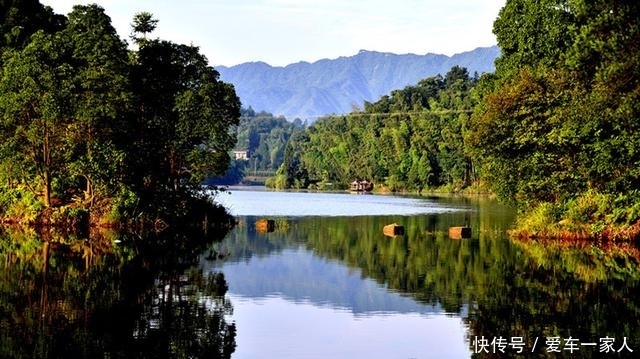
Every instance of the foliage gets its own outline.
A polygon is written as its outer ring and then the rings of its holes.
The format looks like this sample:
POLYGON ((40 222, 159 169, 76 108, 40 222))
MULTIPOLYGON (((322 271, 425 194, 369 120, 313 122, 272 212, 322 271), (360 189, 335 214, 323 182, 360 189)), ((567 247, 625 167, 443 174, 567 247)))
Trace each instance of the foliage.
POLYGON ((276 117, 269 113, 263 111, 257 113, 250 107, 241 112, 240 122, 235 129, 237 140, 236 149, 249 151, 249 159, 247 163, 247 170, 251 171, 264 170, 277 170, 282 163, 286 145, 293 132, 298 129, 302 128, 302 124, 299 119, 291 123, 283 117, 276 117))
POLYGON ((140 214, 141 210, 140 205, 140 197, 130 189, 124 186, 121 186, 115 196, 111 208, 110 215, 110 219, 114 222, 129 218, 136 218, 136 216, 140 214))
POLYGON ((68 90, 72 88, 70 79, 71 67, 65 58, 65 48, 60 35, 49 35, 39 31, 32 37, 32 41, 21 51, 7 51, 0 81, 0 90, 3 95, 0 99, 0 114, 2 118, 2 126, 0 132, 7 141, 0 144, 3 148, 1 152, 13 157, 17 156, 22 157, 30 171, 29 175, 41 183, 45 205, 49 207, 51 200, 50 194, 52 177, 63 165, 64 128, 70 124, 69 102, 71 95, 68 90))
POLYGON ((232 86, 219 81, 219 76, 196 46, 182 45, 160 40, 147 40, 145 35, 154 29, 157 22, 149 13, 139 13, 134 20, 134 30, 145 36, 136 52, 130 52, 111 24, 111 20, 99 5, 75 6, 68 17, 53 15, 50 9, 25 1, 12 6, 0 5, 0 13, 5 16, 0 29, 5 34, 0 80, 0 176, 8 191, 18 188, 27 188, 42 201, 45 208, 66 205, 89 208, 97 202, 114 204, 113 219, 148 210, 158 203, 193 196, 200 190, 200 183, 208 176, 224 173, 229 164, 228 153, 235 145, 235 135, 229 129, 238 123, 240 104, 232 86), (44 20, 37 27, 33 19, 44 20))
POLYGON ((334 183, 345 189, 353 179, 368 179, 381 186, 386 186, 393 190, 411 190, 418 191, 448 184, 456 191, 470 185, 474 180, 474 165, 466 149, 465 140, 470 113, 475 103, 471 92, 477 80, 469 75, 466 69, 455 66, 445 75, 424 79, 416 85, 392 92, 375 103, 366 103, 364 111, 321 119, 310 126, 299 136, 291 139, 284 162, 278 173, 287 175, 286 187, 291 187, 295 184, 304 187, 310 183, 334 183))
POLYGON ((562 73, 552 72, 534 74, 530 69, 518 70, 518 76, 506 81, 504 85, 485 97, 483 108, 475 114, 472 123, 472 130, 469 136, 470 143, 475 149, 475 157, 482 158, 483 176, 490 184, 494 193, 504 200, 525 205, 532 201, 557 201, 584 188, 584 183, 580 182, 581 171, 580 160, 582 155, 576 147, 577 131, 582 131, 576 122, 562 122, 557 116, 550 113, 549 108, 570 101, 575 94, 570 92, 560 92, 571 83, 562 73), (549 92, 559 92, 559 96, 549 96, 549 92))
POLYGON ((565 0, 510 0, 505 3, 494 23, 493 31, 496 36, 502 54, 496 61, 497 73, 513 73, 521 68, 541 64, 551 67, 562 59, 563 54, 571 45, 571 35, 566 27, 573 22, 575 15, 571 8, 572 2, 565 0))
POLYGON ((558 204, 550 202, 541 202, 518 217, 516 228, 510 232, 517 237, 526 238, 551 238, 584 240, 591 239, 596 239, 605 241, 636 240, 640 239, 640 228, 637 223, 640 219, 640 197, 636 191, 625 194, 607 194, 591 190, 582 193, 577 197, 558 204))
POLYGON ((135 34, 139 33, 143 35, 142 43, 146 38, 147 34, 153 32, 157 26, 158 20, 154 18, 152 14, 148 12, 144 11, 135 14, 133 19, 132 26, 133 33, 132 37, 138 42, 140 43, 142 39, 135 38, 135 34))
POLYGON ((125 43, 119 38, 108 17, 102 8, 95 6, 75 6, 73 11, 68 15, 68 25, 62 33, 65 38, 72 43, 71 54, 71 62, 74 72, 72 79, 73 87, 71 107, 73 120, 68 129, 69 135, 65 138, 68 148, 66 158, 68 176, 81 177, 86 184, 85 197, 94 197, 96 188, 102 195, 110 195, 117 185, 125 159, 125 150, 119 142, 120 132, 127 129, 127 123, 122 110, 131 107, 132 95, 127 77, 129 59, 125 43))
POLYGON ((640 59, 638 46, 640 37, 640 5, 634 2, 549 0, 545 1, 509 0, 493 27, 503 54, 496 64, 496 72, 482 88, 482 99, 471 121, 470 145, 475 158, 481 159, 480 173, 498 197, 517 206, 535 218, 538 211, 551 205, 565 223, 589 223, 591 228, 586 232, 597 237, 609 232, 608 228, 633 224, 636 219, 637 200, 615 200, 619 198, 635 198, 639 184, 640 144, 640 106, 640 59))
POLYGON ((307 135, 307 131, 296 131, 293 134, 285 150, 283 163, 278 170, 275 177, 272 182, 268 182, 267 186, 279 189, 294 188, 306 188, 309 180, 309 175, 302 161, 302 157, 304 149, 304 144, 310 139, 307 135))
MULTIPOLYGON (((640 36, 637 16, 638 6, 630 4, 615 6, 611 4, 555 1, 545 2, 509 1, 503 10, 494 30, 500 39, 513 36, 513 31, 502 28, 501 23, 517 23, 521 19, 537 24, 537 28, 521 27, 518 32, 522 38, 533 33, 549 35, 547 31, 539 31, 545 21, 551 21, 559 27, 565 46, 554 46, 554 50, 533 55, 529 53, 533 47, 522 43, 510 45, 499 62, 496 73, 501 85, 485 94, 483 106, 474 117, 474 144, 478 156, 484 157, 484 171, 502 198, 524 204, 539 201, 558 202, 590 189, 612 193, 635 188, 635 164, 639 159, 634 149, 638 144, 636 125, 639 110, 629 103, 637 96, 638 56, 627 56, 637 44, 633 39, 640 36), (623 85, 611 76, 624 77, 623 85), (558 12, 565 14, 562 21, 556 19, 558 12), (511 61, 518 70, 505 65, 511 61), (518 14, 508 12, 516 8, 520 9, 518 14)), ((545 39, 544 45, 554 45, 545 39)))
POLYGON ((23 48, 29 41, 29 37, 39 30, 43 30, 47 33, 52 33, 61 30, 64 26, 66 21, 65 17, 54 13, 51 7, 42 5, 38 0, 22 0, 20 1, 2 1, 0 4, 0 48, 23 48))
POLYGON ((228 153, 235 144, 235 137, 229 130, 230 126, 238 124, 240 105, 232 86, 219 81, 217 71, 208 66, 207 60, 195 46, 179 45, 165 41, 153 40, 146 42, 141 46, 132 69, 132 87, 137 95, 135 120, 132 124, 129 153, 136 153, 136 158, 132 158, 130 179, 135 187, 145 192, 168 191, 176 193, 197 189, 206 176, 214 174, 222 175, 230 163, 228 153))
POLYGON ((39 213, 44 207, 43 203, 30 191, 26 188, 22 186, 14 188, 0 188, 0 219, 4 218, 9 221, 22 221, 25 223, 31 223, 35 221, 39 213))
POLYGON ((292 134, 304 126, 299 119, 291 122, 281 116, 277 117, 270 113, 262 111, 257 113, 250 107, 242 110, 238 125, 233 127, 233 132, 237 138, 235 149, 239 151, 246 151, 248 159, 232 159, 230 166, 224 176, 210 179, 210 183, 223 184, 235 184, 241 182, 245 176, 270 176, 280 167, 284 159, 285 149, 292 134))

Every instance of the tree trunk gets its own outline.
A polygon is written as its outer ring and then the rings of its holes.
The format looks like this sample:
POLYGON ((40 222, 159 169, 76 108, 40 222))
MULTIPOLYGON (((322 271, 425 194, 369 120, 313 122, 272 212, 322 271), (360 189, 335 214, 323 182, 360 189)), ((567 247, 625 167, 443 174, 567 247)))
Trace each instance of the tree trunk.
POLYGON ((44 170, 44 177, 43 175, 44 183, 44 201, 45 207, 51 207, 51 177, 49 169, 48 168, 44 170))
POLYGON ((94 203, 94 190, 92 182, 90 176, 86 174, 82 176, 84 176, 86 180, 85 201, 85 203, 88 202, 89 207, 92 207, 94 203))
POLYGON ((48 268, 50 261, 50 245, 49 241, 45 241, 42 251, 43 262, 42 267, 42 284, 40 302, 40 311, 41 325, 44 325, 46 320, 48 316, 47 309, 47 302, 48 292, 47 290, 48 268))
POLYGON ((46 120, 44 124, 43 153, 43 189, 44 201, 45 207, 51 207, 51 174, 50 172, 51 160, 50 135, 49 129, 46 120))

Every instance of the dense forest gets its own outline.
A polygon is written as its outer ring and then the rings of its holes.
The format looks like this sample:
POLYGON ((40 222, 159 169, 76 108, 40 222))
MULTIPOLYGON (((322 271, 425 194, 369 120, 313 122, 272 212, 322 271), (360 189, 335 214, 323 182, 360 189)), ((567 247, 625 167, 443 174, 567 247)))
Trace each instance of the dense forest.
POLYGON ((263 111, 256 113, 251 107, 242 110, 239 125, 235 127, 235 134, 237 138, 236 148, 245 150, 249 153, 247 167, 249 171, 276 171, 283 161, 285 147, 291 135, 295 129, 301 129, 303 125, 300 119, 296 119, 292 123, 283 117, 276 117, 269 113, 263 111))
POLYGON ((225 173, 230 161, 229 152, 235 144, 235 136, 229 129, 238 123, 241 105, 233 87, 219 80, 219 75, 195 46, 178 44, 148 37, 158 23, 151 14, 143 12, 134 16, 132 38, 137 50, 129 50, 125 41, 118 36, 107 14, 97 5, 77 6, 66 16, 57 15, 36 0, 0 3, 1 58, 0 69, 0 185, 0 214, 5 222, 44 222, 91 213, 97 221, 112 221, 144 215, 154 218, 178 209, 186 214, 195 202, 206 205, 199 196, 202 180, 208 176, 225 173))
POLYGON ((148 13, 138 13, 133 20, 133 51, 119 38, 103 9, 96 5, 76 6, 68 16, 57 15, 35 0, 0 3, 0 137, 0 211, 3 221, 34 221, 71 214, 97 213, 110 220, 147 213, 154 217, 170 207, 188 208, 183 198, 198 198, 203 179, 226 174, 237 179, 248 172, 276 173, 268 185, 280 188, 344 188, 355 179, 371 179, 379 190, 412 191, 489 192, 520 210, 517 235, 612 239, 640 237, 640 214, 640 4, 619 1, 507 0, 492 28, 501 50, 495 73, 479 76, 459 67, 394 92, 347 115, 322 118, 308 127, 250 109, 243 110, 232 86, 222 81, 196 46, 178 44, 149 37, 158 22, 148 13), (247 151, 248 159, 232 160, 232 149, 247 151))
POLYGON ((616 239, 640 237, 640 48, 640 4, 620 1, 508 0, 494 23, 494 32, 502 52, 496 63, 496 73, 470 77, 465 68, 453 68, 447 75, 428 78, 413 86, 394 91, 377 102, 365 104, 364 110, 326 118, 293 135, 285 151, 284 162, 271 184, 276 187, 323 187, 329 184, 343 188, 356 177, 374 180, 376 186, 393 190, 421 191, 438 187, 451 191, 487 189, 501 200, 512 204, 521 212, 517 235, 528 236, 616 239))
POLYGON ((479 105, 472 117, 469 143, 475 158, 481 161, 482 175, 497 196, 522 208, 526 213, 519 221, 520 235, 593 237, 607 239, 638 238, 640 233, 640 166, 640 3, 623 1, 540 1, 518 0, 507 2, 493 26, 502 54, 496 63, 496 72, 486 82, 479 105))
POLYGON ((274 182, 275 187, 306 187, 311 184, 325 188, 329 183, 336 188, 342 188, 355 179, 367 179, 393 190, 421 190, 429 187, 446 186, 459 189, 470 186, 476 178, 476 170, 465 146, 463 137, 468 127, 469 118, 476 103, 471 92, 477 81, 477 76, 470 77, 466 69, 455 66, 446 75, 427 78, 416 85, 395 91, 374 103, 365 103, 364 110, 341 116, 333 116, 321 119, 302 132, 295 134, 287 147, 283 164, 274 182))
POLYGON ((264 111, 256 112, 251 107, 241 109, 241 114, 238 125, 232 127, 232 133, 237 137, 236 151, 240 154, 245 154, 244 158, 233 157, 230 166, 225 175, 207 179, 207 183, 228 185, 238 183, 249 177, 265 177, 274 175, 283 162, 285 148, 293 132, 301 129, 305 126, 300 119, 296 119, 292 122, 281 116, 276 116, 264 111))

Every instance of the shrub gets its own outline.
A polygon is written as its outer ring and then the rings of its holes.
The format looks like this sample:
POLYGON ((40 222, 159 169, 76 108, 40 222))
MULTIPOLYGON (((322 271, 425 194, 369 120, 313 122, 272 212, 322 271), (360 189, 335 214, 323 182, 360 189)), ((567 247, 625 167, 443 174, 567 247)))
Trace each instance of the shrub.
POLYGON ((113 198, 112 205, 109 215, 109 220, 116 222, 116 221, 127 218, 133 218, 139 210, 138 206, 140 201, 139 196, 130 189, 122 185, 118 190, 116 194, 113 198))
POLYGON ((561 210, 555 205, 551 203, 545 202, 536 206, 530 211, 518 217, 516 224, 516 232, 524 236, 545 237, 550 235, 550 233, 557 229, 557 223, 559 222, 561 210))
POLYGON ((267 178, 265 182, 265 186, 268 188, 279 189, 286 189, 287 187, 287 180, 286 175, 282 174, 277 174, 276 176, 267 178))
POLYGON ((0 212, 4 214, 4 217, 23 222, 31 222, 35 221, 39 213, 44 209, 44 205, 37 197, 34 193, 23 187, 16 187, 14 188, 6 189, 0 192, 0 212))
POLYGON ((575 199, 567 202, 566 208, 567 208, 565 217, 570 220, 581 222, 588 222, 601 221, 605 219, 605 217, 613 211, 612 204, 613 201, 610 195, 605 194, 592 191, 587 191, 575 199))

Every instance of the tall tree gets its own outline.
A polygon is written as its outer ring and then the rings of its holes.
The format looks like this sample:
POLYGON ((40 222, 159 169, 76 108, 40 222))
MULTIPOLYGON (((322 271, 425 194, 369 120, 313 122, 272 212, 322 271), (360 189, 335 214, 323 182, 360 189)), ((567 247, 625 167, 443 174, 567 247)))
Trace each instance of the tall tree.
POLYGON ((73 117, 75 121, 72 141, 74 153, 70 155, 69 171, 71 175, 82 176, 86 182, 86 195, 91 198, 96 184, 101 185, 110 182, 112 186, 119 178, 119 171, 123 165, 124 155, 123 150, 124 144, 118 142, 122 133, 127 130, 127 123, 123 120, 131 101, 131 94, 128 79, 128 52, 125 44, 118 36, 103 8, 96 5, 76 6, 68 16, 68 24, 62 34, 69 44, 74 71, 72 98, 73 117))
POLYGON ((38 0, 2 0, 0 3, 0 48, 8 47, 13 48, 22 48, 27 44, 30 36, 39 30, 43 30, 47 33, 53 33, 62 29, 66 20, 64 16, 55 14, 51 8, 47 6, 43 6, 38 0))
POLYGON ((497 19, 495 20, 493 30, 501 50, 501 56, 496 62, 497 73, 502 74, 512 73, 523 66, 534 66, 538 64, 548 66, 561 60, 564 53, 572 44, 571 34, 569 28, 574 22, 574 13, 570 7, 573 2, 568 0, 508 0, 505 5, 500 11, 497 19))
POLYGON ((51 188, 53 176, 60 171, 64 163, 63 159, 66 130, 70 124, 71 114, 70 100, 71 96, 73 69, 68 60, 68 48, 59 35, 49 35, 39 30, 32 38, 30 43, 22 50, 10 50, 7 54, 0 81, 0 111, 3 121, 0 130, 5 141, 0 145, 6 150, 1 152, 5 154, 10 153, 19 154, 30 170, 27 178, 21 179, 28 183, 34 181, 39 182, 45 206, 51 206, 51 188))
POLYGON ((509 0, 493 28, 504 54, 497 63, 496 82, 486 88, 483 104, 474 115, 472 137, 477 157, 483 159, 483 172, 495 191, 505 200, 525 204, 535 204, 541 201, 559 203, 576 197, 589 190, 607 193, 628 194, 640 188, 639 176, 640 154, 636 149, 640 145, 638 95, 640 87, 640 57, 637 50, 640 37, 640 7, 637 3, 607 0, 597 1, 551 1, 533 2, 522 0, 509 0))
POLYGON ((574 87, 581 91, 584 96, 576 97, 569 109, 563 109, 567 114, 568 120, 576 126, 580 124, 591 129, 589 136, 581 145, 581 152, 586 154, 584 159, 588 165, 586 169, 590 187, 600 191, 616 193, 640 189, 640 150, 640 109, 638 105, 640 101, 640 4, 633 2, 605 0, 597 1, 577 1, 573 9, 577 23, 570 29, 575 39, 566 56, 566 66, 573 75, 574 87))
POLYGON ((132 39, 138 43, 142 43, 147 40, 147 35, 155 30, 159 21, 153 17, 153 14, 144 11, 135 14, 131 25, 132 29, 132 39), (142 34, 142 39, 136 36, 136 34, 142 34))
POLYGON ((132 169, 138 178, 144 178, 142 185, 148 189, 157 189, 186 190, 192 185, 197 184, 208 174, 223 174, 230 161, 228 153, 235 144, 235 137, 229 130, 230 125, 237 125, 240 114, 240 103, 232 85, 220 82, 218 72, 209 66, 207 60, 195 46, 179 45, 166 41, 152 40, 144 43, 139 49, 132 73, 132 83, 137 96, 138 118, 132 141, 136 151, 139 155, 132 169))

